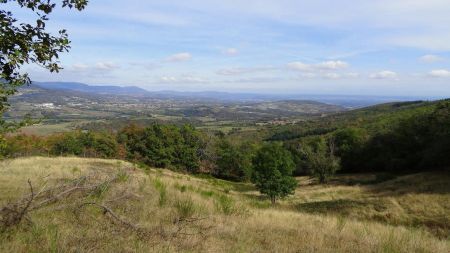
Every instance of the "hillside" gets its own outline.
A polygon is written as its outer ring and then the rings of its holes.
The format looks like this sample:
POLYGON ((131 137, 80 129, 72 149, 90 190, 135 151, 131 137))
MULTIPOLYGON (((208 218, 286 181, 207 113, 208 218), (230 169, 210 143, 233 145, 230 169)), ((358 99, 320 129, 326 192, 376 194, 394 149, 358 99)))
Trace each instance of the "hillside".
POLYGON ((270 140, 287 140, 299 138, 311 135, 316 135, 321 132, 325 133, 332 132, 337 129, 345 127, 358 127, 366 129, 370 132, 376 132, 383 131, 402 120, 410 117, 423 114, 432 111, 437 104, 444 100, 438 101, 415 101, 388 103, 352 110, 342 112, 334 114, 321 118, 303 122, 294 125, 273 127, 270 131, 270 140))
MULTIPOLYGON (((305 178, 298 178, 300 185, 295 194, 272 208, 269 201, 258 194, 250 184, 236 183, 210 178, 201 178, 159 169, 141 169, 130 163, 114 160, 70 158, 50 158, 33 157, 2 161, 0 165, 0 206, 18 201, 31 194, 26 180, 31 179, 36 199, 31 205, 28 220, 0 235, 0 252, 27 252, 31 251, 58 252, 150 252, 347 252, 449 252, 449 174, 425 173, 395 178, 384 178, 368 175, 362 176, 350 175, 337 177, 327 186, 317 185, 305 178)), ((5 215, 4 208, 0 214, 5 215)))

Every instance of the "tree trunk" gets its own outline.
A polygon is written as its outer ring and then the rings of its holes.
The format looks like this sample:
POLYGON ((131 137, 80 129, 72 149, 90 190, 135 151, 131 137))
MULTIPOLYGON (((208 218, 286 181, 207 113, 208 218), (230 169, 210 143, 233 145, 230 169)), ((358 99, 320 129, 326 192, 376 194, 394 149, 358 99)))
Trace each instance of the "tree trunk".
POLYGON ((271 198, 271 202, 273 206, 276 202, 276 197, 274 196, 269 197, 271 198))

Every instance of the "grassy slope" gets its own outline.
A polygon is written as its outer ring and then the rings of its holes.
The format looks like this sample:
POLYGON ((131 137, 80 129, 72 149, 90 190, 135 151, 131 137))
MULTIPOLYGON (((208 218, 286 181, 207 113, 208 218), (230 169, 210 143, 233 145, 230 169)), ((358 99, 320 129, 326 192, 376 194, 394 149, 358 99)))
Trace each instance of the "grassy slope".
POLYGON ((27 179, 31 179, 36 188, 45 185, 49 187, 59 182, 84 175, 93 175, 97 178, 111 177, 126 171, 130 176, 112 184, 99 194, 92 197, 92 201, 104 203, 125 219, 150 231, 165 231, 167 235, 180 228, 173 222, 181 217, 198 217, 206 218, 187 225, 185 232, 175 237, 167 236, 163 237, 158 233, 142 236, 110 220, 97 208, 88 208, 81 212, 76 212, 77 195, 72 196, 32 213, 33 226, 23 224, 18 228, 0 236, 0 252, 75 252, 149 252, 312 252, 450 252, 450 243, 447 237, 450 211, 449 175, 422 174, 403 177, 375 184, 363 183, 373 179, 354 176, 339 177, 329 186, 312 185, 306 178, 300 178, 301 185, 294 196, 280 202, 278 206, 272 208, 267 201, 256 193, 251 185, 230 182, 214 179, 203 179, 164 170, 150 170, 146 172, 129 163, 112 160, 69 158, 23 158, 1 162, 0 167, 0 206, 11 200, 15 200, 27 193, 27 179), (439 233, 421 227, 428 222, 439 225, 429 227, 439 229, 439 233), (112 201, 126 193, 135 197, 112 201), (405 226, 394 226, 385 223, 409 225, 405 226))

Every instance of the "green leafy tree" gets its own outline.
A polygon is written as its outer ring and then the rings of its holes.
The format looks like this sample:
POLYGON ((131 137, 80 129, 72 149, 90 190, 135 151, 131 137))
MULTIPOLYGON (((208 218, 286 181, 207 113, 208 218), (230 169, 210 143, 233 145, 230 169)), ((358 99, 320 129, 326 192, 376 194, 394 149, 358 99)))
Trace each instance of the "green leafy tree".
POLYGON ((285 197, 294 193, 297 183, 295 179, 292 175, 295 167, 290 153, 282 147, 281 143, 271 143, 263 145, 261 149, 258 150, 253 160, 253 168, 254 172, 253 181, 260 192, 268 196, 273 204, 275 204, 276 199, 285 197))
MULTIPOLYGON (((1 7, 0 12, 0 66, 1 70, 0 77, 0 148, 4 147, 4 135, 21 127, 24 123, 16 123, 7 122, 3 119, 3 115, 9 107, 8 101, 8 97, 14 94, 20 86, 31 83, 28 74, 21 71, 22 67, 29 64, 36 64, 52 72, 57 72, 61 69, 58 59, 60 53, 67 52, 70 47, 70 42, 66 30, 60 30, 56 36, 49 33, 46 29, 46 23, 49 19, 48 15, 57 7, 56 1, 48 0, 0 0, 1 7), (35 14, 36 20, 35 24, 22 23, 18 23, 12 12, 5 9, 11 7, 15 2, 21 8, 27 9, 35 14)), ((87 4, 88 0, 62 0, 59 7, 66 8, 74 8, 78 10, 83 10, 87 4)))
POLYGON ((318 179, 319 183, 327 183, 330 178, 340 169, 340 159, 334 155, 334 139, 329 139, 328 144, 324 137, 319 137, 313 140, 313 145, 304 147, 305 156, 307 161, 306 163, 309 169, 312 176, 318 179))
POLYGON ((246 175, 245 170, 246 163, 245 162, 245 158, 244 154, 228 141, 222 138, 218 144, 217 151, 217 168, 215 172, 216 176, 221 178, 238 181, 244 179, 245 175, 246 175))
POLYGON ((199 132, 189 125, 182 126, 154 124, 146 128, 142 128, 132 125, 125 128, 119 133, 118 138, 119 142, 125 146, 128 158, 134 161, 141 162, 151 166, 166 168, 174 168, 192 172, 198 171, 200 160, 200 141, 199 132))
POLYGON ((368 134, 364 129, 360 128, 350 128, 346 128, 338 130, 333 134, 333 138, 336 146, 336 156, 340 157, 342 169, 348 172, 353 172, 359 170, 359 165, 364 158, 362 151, 364 146, 368 140, 368 134))

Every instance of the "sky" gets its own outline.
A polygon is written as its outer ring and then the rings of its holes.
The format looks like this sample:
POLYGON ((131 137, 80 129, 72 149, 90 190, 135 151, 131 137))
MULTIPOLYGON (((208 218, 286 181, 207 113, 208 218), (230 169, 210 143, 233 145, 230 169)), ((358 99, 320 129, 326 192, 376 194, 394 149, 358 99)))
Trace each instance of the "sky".
MULTIPOLYGON (((91 0, 84 11, 59 10, 51 14, 48 27, 51 31, 66 28, 72 42, 70 52, 61 56, 60 60, 64 70, 57 74, 51 74, 37 66, 26 66, 24 70, 29 72, 34 81, 71 81, 102 85, 138 86, 149 90, 212 91, 275 93, 416 96, 450 96, 450 0, 219 0, 126 0, 91 0)), ((21 21, 31 22, 35 17, 33 13, 12 8, 21 21)))

